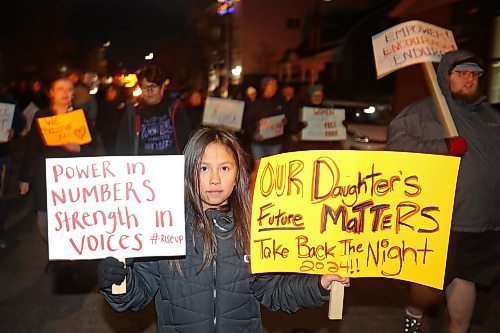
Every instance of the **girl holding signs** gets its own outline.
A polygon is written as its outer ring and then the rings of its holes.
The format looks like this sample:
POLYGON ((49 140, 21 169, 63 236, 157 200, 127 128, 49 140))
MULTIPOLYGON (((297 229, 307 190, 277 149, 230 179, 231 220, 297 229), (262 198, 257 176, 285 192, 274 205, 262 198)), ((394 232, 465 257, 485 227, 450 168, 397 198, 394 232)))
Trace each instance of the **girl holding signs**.
POLYGON ((154 298, 158 317, 158 330, 162 332, 261 332, 260 303, 272 310, 294 312, 303 307, 318 307, 328 300, 328 289, 335 280, 348 287, 350 280, 333 274, 321 276, 296 274, 285 274, 251 275, 249 266, 250 202, 250 168, 246 154, 233 135, 223 129, 201 128, 192 135, 184 151, 186 176, 186 253, 185 257, 152 261, 137 261, 125 268, 117 259, 109 257, 101 261, 98 270, 98 278, 104 297, 116 311, 138 310, 144 307, 154 298), (127 294, 113 295, 111 289, 112 284, 119 284, 126 278, 127 294))

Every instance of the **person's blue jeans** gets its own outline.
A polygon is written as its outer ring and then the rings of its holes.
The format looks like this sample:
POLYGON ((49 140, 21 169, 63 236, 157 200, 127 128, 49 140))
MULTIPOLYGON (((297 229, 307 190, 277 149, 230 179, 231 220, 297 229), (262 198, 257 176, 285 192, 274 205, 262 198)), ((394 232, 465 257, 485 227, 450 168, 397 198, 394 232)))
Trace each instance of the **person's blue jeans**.
POLYGON ((259 160, 264 157, 275 155, 280 153, 282 148, 282 144, 269 145, 265 145, 256 143, 251 143, 251 149, 253 157, 255 161, 259 160))

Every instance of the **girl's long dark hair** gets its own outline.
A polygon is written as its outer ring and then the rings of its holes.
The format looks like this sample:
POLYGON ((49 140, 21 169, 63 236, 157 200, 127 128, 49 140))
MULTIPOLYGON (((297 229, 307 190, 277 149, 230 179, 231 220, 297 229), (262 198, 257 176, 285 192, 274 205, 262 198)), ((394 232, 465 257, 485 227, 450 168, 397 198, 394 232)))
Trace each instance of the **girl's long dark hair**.
POLYGON ((230 132, 224 129, 203 127, 195 131, 192 135, 184 150, 185 160, 185 176, 186 201, 187 211, 191 210, 195 219, 192 231, 194 241, 196 232, 201 231, 203 242, 203 262, 200 272, 215 260, 217 249, 217 245, 213 222, 208 220, 203 209, 199 191, 200 187, 199 176, 201 161, 207 146, 212 143, 219 143, 225 146, 236 162, 237 171, 236 182, 234 189, 228 200, 227 211, 232 213, 234 226, 232 236, 235 244, 248 251, 250 234, 250 167, 249 156, 243 149, 238 139, 230 132))

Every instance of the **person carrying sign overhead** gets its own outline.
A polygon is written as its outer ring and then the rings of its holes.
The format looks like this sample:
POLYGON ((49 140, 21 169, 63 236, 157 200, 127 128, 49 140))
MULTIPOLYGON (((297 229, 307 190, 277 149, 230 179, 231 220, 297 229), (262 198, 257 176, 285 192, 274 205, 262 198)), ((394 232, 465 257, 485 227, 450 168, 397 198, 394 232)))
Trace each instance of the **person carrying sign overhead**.
POLYGON ((50 102, 50 107, 37 111, 30 130, 27 135, 27 151, 22 164, 19 179, 19 190, 21 195, 25 195, 30 190, 31 184, 35 183, 35 201, 37 213, 37 224, 41 235, 44 241, 48 242, 47 204, 45 162, 45 158, 88 156, 94 154, 95 146, 92 140, 92 126, 87 120, 84 112, 81 112, 82 118, 82 123, 74 124, 69 123, 63 124, 57 118, 72 113, 77 114, 78 110, 72 111, 73 84, 66 76, 60 76, 52 81, 49 92, 50 102), (82 137, 91 139, 88 143, 76 143, 82 137))
MULTIPOLYGON (((468 332, 474 308, 476 296, 476 285, 492 286, 500 268, 500 174, 498 170, 500 163, 500 113, 491 106, 481 92, 485 73, 483 64, 474 54, 466 50, 457 50, 445 53, 438 66, 437 77, 440 89, 448 105, 459 136, 447 138, 438 118, 435 105, 430 97, 416 102, 408 106, 390 123, 386 150, 448 155, 462 157, 458 176, 449 244, 444 286, 449 318, 450 332, 468 332)), ((412 283, 410 287, 410 304, 406 307, 405 320, 405 332, 420 332, 422 316, 426 309, 437 301, 441 294, 438 290, 412 283)))
POLYGON ((166 78, 161 69, 155 66, 150 66, 141 71, 138 82, 142 90, 142 97, 138 105, 127 104, 125 114, 122 118, 116 139, 115 155, 168 155, 181 153, 191 132, 191 124, 188 116, 181 102, 164 95, 166 78))
POLYGON ((212 128, 199 128, 191 137, 185 148, 186 256, 134 262, 125 268, 116 258, 108 257, 100 262, 97 274, 102 294, 114 310, 122 312, 129 309, 135 311, 143 308, 154 298, 157 312, 159 332, 262 332, 260 303, 271 310, 294 312, 304 307, 318 307, 328 300, 328 289, 334 280, 348 287, 350 279, 334 274, 322 275, 284 274, 251 275, 249 251, 250 243, 250 195, 249 191, 250 169, 248 158, 235 136, 224 129, 212 128), (126 294, 113 295, 111 286, 122 282, 126 278, 126 294))

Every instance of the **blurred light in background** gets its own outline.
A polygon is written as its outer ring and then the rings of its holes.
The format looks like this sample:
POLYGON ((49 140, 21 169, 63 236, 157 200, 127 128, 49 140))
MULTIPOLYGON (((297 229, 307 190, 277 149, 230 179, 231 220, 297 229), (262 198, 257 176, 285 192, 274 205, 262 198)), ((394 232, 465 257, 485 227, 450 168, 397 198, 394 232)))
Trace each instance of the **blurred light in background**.
POLYGON ((217 15, 222 16, 224 15, 233 13, 235 10, 234 4, 232 0, 218 0, 219 4, 217 7, 217 15))
POLYGON ((108 77, 103 77, 101 78, 101 82, 104 84, 111 84, 113 81, 113 77, 111 76, 106 76, 108 77))
POLYGON ((367 108, 363 109, 363 112, 367 114, 370 114, 375 113, 376 109, 374 106, 370 106, 367 108))
POLYGON ((234 84, 240 84, 241 82, 242 67, 238 65, 231 69, 231 83, 234 84))
POLYGON ((242 67, 241 66, 237 66, 231 69, 232 76, 233 75, 235 77, 239 77, 241 75, 242 71, 242 67))
POLYGON ((134 87, 137 83, 138 82, 137 75, 133 73, 129 74, 120 76, 120 80, 122 83, 126 88, 130 88, 134 87))
POLYGON ((138 86, 136 86, 136 87, 133 91, 132 93, 134 97, 139 97, 142 93, 142 91, 140 87, 138 86))

